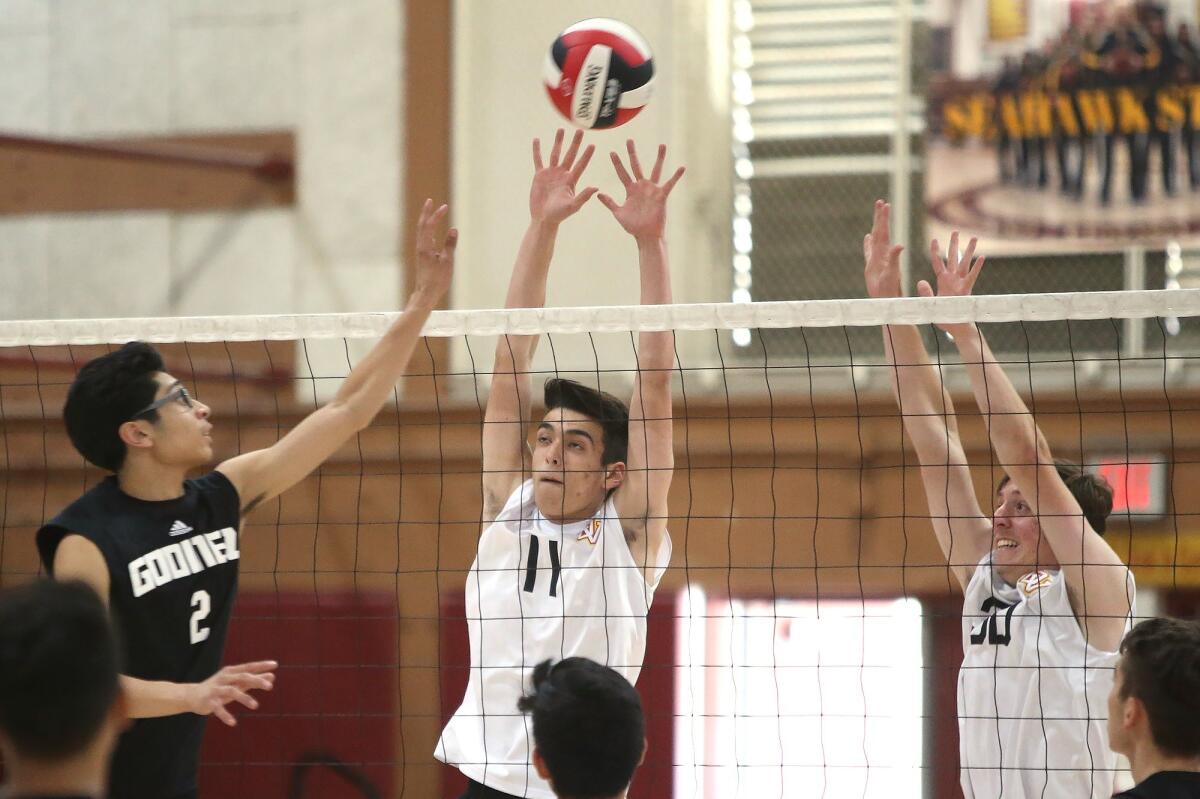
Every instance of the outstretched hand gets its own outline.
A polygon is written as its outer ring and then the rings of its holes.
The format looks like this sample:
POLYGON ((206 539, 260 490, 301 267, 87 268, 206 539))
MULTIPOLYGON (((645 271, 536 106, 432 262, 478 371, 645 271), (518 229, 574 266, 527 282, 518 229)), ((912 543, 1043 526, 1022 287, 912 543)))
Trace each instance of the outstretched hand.
POLYGON ((432 199, 427 199, 423 205, 417 225, 416 239, 414 296, 419 296, 435 306, 446 293, 451 282, 454 264, 454 256, 458 238, 458 229, 450 228, 439 245, 438 228, 448 214, 449 208, 445 203, 434 211, 432 199))
POLYGON ((558 224, 578 211, 598 190, 594 187, 588 187, 576 193, 576 187, 594 152, 594 145, 588 145, 579 156, 583 133, 580 129, 576 131, 565 154, 561 153, 565 132, 560 128, 556 133, 548 163, 544 163, 539 139, 533 140, 533 158, 535 170, 530 192, 530 213, 533 220, 558 224))
POLYGON ((253 690, 271 691, 275 680, 275 670, 279 665, 274 661, 260 661, 224 667, 207 680, 189 686, 189 710, 199 715, 213 715, 228 726, 235 726, 237 721, 226 706, 236 702, 252 710, 258 709, 258 702, 248 693, 253 690))
MULTIPOLYGON (((936 239, 931 242, 930 249, 931 261, 936 281, 936 296, 965 296, 970 294, 985 261, 985 256, 974 257, 977 241, 975 237, 971 238, 966 248, 960 255, 959 248, 959 234, 956 230, 951 236, 950 245, 946 258, 942 257, 939 244, 936 239)), ((928 281, 922 279, 917 286, 919 297, 935 297, 935 291, 928 281)), ((939 328, 956 337, 971 325, 956 324, 940 324, 939 328)))
POLYGON ((618 154, 613 151, 611 158, 618 177, 627 192, 624 204, 619 204, 608 194, 600 194, 599 199, 613 214, 619 224, 639 241, 658 239, 664 235, 666 220, 666 202, 671 192, 685 172, 685 167, 679 167, 670 178, 660 185, 666 156, 666 145, 659 145, 656 161, 648 179, 644 174, 632 140, 628 140, 629 169, 627 170, 618 154))
POLYGON ((900 257, 904 246, 890 244, 890 205, 882 200, 875 200, 872 230, 864 238, 863 246, 864 258, 864 275, 868 296, 874 298, 889 298, 902 296, 900 272, 900 257))
POLYGON ((935 238, 931 243, 930 248, 931 262, 935 276, 936 290, 925 280, 918 281, 918 295, 924 297, 941 296, 964 296, 970 294, 985 261, 985 256, 974 257, 977 241, 975 237, 971 238, 961 256, 959 250, 959 234, 956 230, 951 236, 949 249, 946 258, 942 257, 939 243, 935 238))

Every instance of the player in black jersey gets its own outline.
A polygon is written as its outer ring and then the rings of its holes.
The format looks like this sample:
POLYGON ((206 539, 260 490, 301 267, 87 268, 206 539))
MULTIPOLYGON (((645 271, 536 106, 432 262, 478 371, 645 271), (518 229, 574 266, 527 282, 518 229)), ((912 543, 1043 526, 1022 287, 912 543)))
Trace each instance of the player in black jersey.
POLYGON ((118 679, 118 647, 103 605, 91 588, 76 581, 62 583, 40 580, 0 593, 0 741, 5 767, 5 799, 37 799, 41 797, 97 799, 103 796, 108 763, 118 735, 125 722, 124 704, 118 679))
POLYGON ((1108 729, 1112 750, 1127 755, 1137 787, 1114 797, 1130 799, 1200 799, 1200 675, 1200 622, 1178 619, 1154 618, 1137 625, 1125 636, 1120 648, 1121 655, 1108 701, 1108 729))
POLYGON ((428 315, 450 285, 457 234, 452 228, 439 246, 434 234, 449 211, 426 201, 418 223, 415 286, 404 312, 366 357, 352 370, 331 402, 311 414, 272 447, 236 456, 198 479, 185 479, 186 474, 212 458, 210 409, 189 395, 182 383, 164 371, 162 359, 151 346, 135 342, 84 365, 69 390, 63 417, 73 445, 89 462, 114 473, 45 525, 36 536, 43 564, 57 579, 83 579, 105 597, 124 641, 125 670, 122 682, 133 724, 118 743, 110 779, 110 799, 174 799, 196 795, 198 755, 207 714, 231 725, 236 722, 227 705, 236 702, 252 709, 258 704, 249 691, 272 688, 276 663, 266 661, 219 668, 237 582, 240 516, 299 482, 374 418, 401 377, 428 315))

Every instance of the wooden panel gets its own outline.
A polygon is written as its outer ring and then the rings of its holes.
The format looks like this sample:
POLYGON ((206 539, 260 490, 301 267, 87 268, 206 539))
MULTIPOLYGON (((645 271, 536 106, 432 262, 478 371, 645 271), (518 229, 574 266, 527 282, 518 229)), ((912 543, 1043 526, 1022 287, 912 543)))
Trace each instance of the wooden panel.
MULTIPOLYGON (((404 195, 404 216, 402 220, 402 259, 409 259, 415 248, 415 225, 425 198, 431 198, 436 205, 451 203, 450 224, 454 222, 451 192, 450 149, 453 138, 451 130, 452 0, 422 0, 403 4, 406 12, 404 47, 405 62, 403 94, 404 114, 404 156, 402 160, 404 195)), ((446 338, 428 340, 416 350, 408 368, 409 375, 429 375, 406 381, 404 387, 406 397, 430 396, 444 389, 433 376, 435 363, 446 363, 449 343, 446 338)), ((404 300, 413 289, 414 271, 409 267, 404 273, 404 300)), ((449 307, 450 299, 448 295, 441 307, 449 307)))
POLYGON ((294 204, 294 136, 289 130, 260 133, 67 142, 0 135, 0 214, 20 214, 91 211, 240 209, 294 204))

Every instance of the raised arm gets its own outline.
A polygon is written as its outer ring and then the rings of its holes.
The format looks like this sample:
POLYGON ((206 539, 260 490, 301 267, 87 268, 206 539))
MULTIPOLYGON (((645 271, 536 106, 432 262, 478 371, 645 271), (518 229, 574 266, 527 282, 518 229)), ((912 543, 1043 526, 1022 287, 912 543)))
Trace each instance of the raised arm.
MULTIPOLYGON (((979 506, 958 431, 953 404, 936 367, 932 364, 918 329, 911 325, 890 325, 883 328, 885 353, 891 368, 893 389, 907 435, 917 454, 932 526, 953 575, 964 589, 977 564, 991 547, 991 524, 979 506)), ((890 244, 890 205, 876 201, 872 230, 864 239, 865 280, 870 297, 901 297, 899 259, 902 248, 890 244)), ((968 263, 974 248, 973 242, 965 256, 968 263)))
POLYGON ((431 201, 427 200, 420 215, 417 232, 417 251, 413 262, 416 270, 415 287, 401 316, 345 379, 332 401, 309 415, 273 446, 234 457, 220 464, 217 468, 230 479, 242 498, 244 512, 277 495, 306 477, 350 438, 369 424, 391 394, 407 365, 426 320, 449 286, 458 233, 452 227, 440 243, 435 233, 448 212, 447 205, 434 210, 431 201))
MULTIPOLYGON (((583 131, 577 131, 563 154, 564 131, 559 128, 547 163, 543 163, 540 140, 533 140, 534 173, 530 193, 530 224, 522 240, 512 272, 505 304, 505 308, 531 308, 544 306, 548 273, 560 224, 580 209, 597 190, 591 187, 576 193, 576 187, 594 152, 594 146, 588 145, 580 155, 583 131)), ((498 340, 482 438, 483 462, 484 522, 493 520, 528 470, 525 426, 529 419, 531 396, 530 364, 539 338, 535 335, 519 336, 503 336, 498 340)))
MULTIPOLYGON (((277 663, 273 661, 259 661, 224 667, 207 680, 197 683, 182 683, 146 680, 124 675, 120 679, 127 699, 127 713, 130 718, 158 717, 187 713, 214 715, 227 725, 234 727, 236 720, 227 705, 238 703, 250 709, 257 709, 258 703, 249 692, 256 690, 272 690, 277 663)), ((69 534, 62 541, 55 552, 53 574, 57 580, 81 580, 93 588, 107 606, 110 587, 110 577, 103 555, 94 543, 81 535, 69 534)))
MULTIPOLYGON (((1022 397, 995 358, 980 329, 972 323, 944 326, 954 339, 970 378, 975 398, 987 424, 990 440, 998 461, 1036 515, 1041 530, 1059 562, 1074 610, 1089 643, 1104 651, 1117 651, 1132 604, 1127 582, 1128 569, 1104 539, 1088 523, 1079 504, 1057 472, 1049 446, 1022 397)), ((934 266, 939 282, 939 294, 968 292, 943 292, 943 276, 962 278, 963 266, 954 263, 952 240, 950 263, 935 257, 934 266)), ((928 283, 920 288, 925 296, 933 295, 928 283)))
MULTIPOLYGON (((626 479, 616 491, 615 503, 634 557, 644 569, 653 562, 667 533, 668 496, 673 474, 673 432, 671 378, 674 361, 674 339, 672 331, 638 333, 637 373, 629 409, 630 413, 626 479)), ((628 171, 615 151, 611 156, 616 172, 627 193, 623 206, 605 194, 599 198, 626 231, 635 238, 639 252, 640 302, 644 305, 669 304, 672 300, 665 234, 667 198, 686 170, 681 166, 660 186, 667 149, 661 144, 649 178, 645 177, 632 140, 627 142, 629 161, 628 171)))

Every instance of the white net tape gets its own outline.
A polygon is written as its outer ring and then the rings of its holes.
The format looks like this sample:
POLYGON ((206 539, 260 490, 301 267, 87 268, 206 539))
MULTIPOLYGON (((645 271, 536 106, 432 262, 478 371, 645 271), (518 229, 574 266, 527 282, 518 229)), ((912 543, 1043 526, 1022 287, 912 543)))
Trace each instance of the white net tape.
MULTIPOLYGON (((440 337, 551 333, 595 333, 654 330, 760 329, 806 327, 859 327, 889 324, 1114 319, 1200 316, 1200 289, 1027 294, 929 298, 819 300, 738 304, 725 303, 492 310, 437 311, 432 315, 423 332, 427 336, 440 337)), ((243 341, 379 337, 399 314, 395 313, 291 315, 0 321, 0 347, 100 344, 140 340, 151 342, 243 341)))

